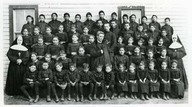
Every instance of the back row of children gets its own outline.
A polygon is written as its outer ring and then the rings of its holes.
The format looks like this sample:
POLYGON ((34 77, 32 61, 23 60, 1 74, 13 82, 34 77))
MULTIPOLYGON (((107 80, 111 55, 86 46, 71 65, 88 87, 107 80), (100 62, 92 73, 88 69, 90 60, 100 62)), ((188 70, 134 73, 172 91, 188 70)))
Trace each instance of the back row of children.
MULTIPOLYGON (((177 95, 174 95, 179 98, 183 98, 184 89, 187 89, 188 85, 186 74, 182 59, 186 54, 185 50, 178 36, 173 35, 173 28, 169 25, 170 19, 165 17, 165 25, 161 28, 160 24, 157 21, 157 15, 152 15, 152 22, 148 25, 146 24, 147 16, 142 16, 142 24, 138 24, 135 22, 136 16, 131 14, 130 18, 130 22, 128 22, 128 16, 123 14, 123 23, 119 24, 116 18, 117 14, 112 12, 112 20, 109 22, 104 19, 105 12, 101 11, 99 13, 100 19, 95 22, 91 20, 92 15, 88 12, 86 15, 87 19, 81 27, 80 20, 81 16, 77 13, 76 18, 76 22, 72 24, 69 20, 70 15, 67 13, 64 14, 65 21, 61 24, 57 19, 57 14, 55 13, 51 14, 53 20, 46 24, 44 15, 39 15, 40 21, 35 27, 33 24, 33 19, 31 16, 27 16, 28 23, 23 26, 22 31, 23 36, 16 39, 17 44, 22 44, 28 48, 32 60, 25 61, 29 64, 20 62, 23 61, 21 57, 29 58, 29 54, 22 55, 22 51, 17 48, 14 48, 14 42, 7 54, 11 62, 9 66, 13 66, 13 63, 17 62, 16 66, 21 66, 29 68, 29 77, 24 76, 24 87, 19 81, 19 86, 13 86, 11 80, 16 81, 21 78, 12 79, 13 74, 9 74, 13 69, 8 69, 8 74, 6 85, 6 93, 9 95, 13 95, 19 91, 15 88, 21 87, 22 91, 27 95, 31 102, 33 100, 24 88, 31 86, 36 87, 36 98, 35 102, 37 102, 39 98, 39 86, 47 86, 47 101, 50 101, 50 91, 52 87, 57 103, 59 100, 54 87, 57 86, 62 89, 61 101, 64 101, 64 90, 68 87, 68 100, 71 99, 70 91, 71 87, 75 87, 76 101, 79 101, 79 91, 80 93, 80 101, 83 101, 83 86, 89 86, 90 92, 88 96, 88 100, 96 99, 97 87, 102 87, 102 92, 101 99, 107 99, 106 89, 110 88, 112 92, 111 99, 114 99, 114 90, 117 90, 119 98, 121 92, 125 92, 125 98, 128 92, 131 98, 137 98, 137 94, 139 93, 142 100, 147 99, 149 94, 152 98, 155 93, 159 98, 159 93, 162 93, 162 98, 166 100, 169 98, 170 89, 173 89, 177 95), (16 55, 16 59, 20 59, 17 61, 13 61, 11 60, 14 55, 15 50, 17 50, 16 55), (33 70, 37 72, 38 77, 34 76, 33 70), (107 76, 107 72, 113 73, 107 76), (19 43, 18 39, 23 42, 24 43, 19 43), (134 73, 129 75, 128 75, 130 71, 134 73), (14 52, 10 52, 12 48, 14 52), (173 83, 173 86, 169 85, 173 83)), ((23 69, 15 69, 19 70, 23 69)))

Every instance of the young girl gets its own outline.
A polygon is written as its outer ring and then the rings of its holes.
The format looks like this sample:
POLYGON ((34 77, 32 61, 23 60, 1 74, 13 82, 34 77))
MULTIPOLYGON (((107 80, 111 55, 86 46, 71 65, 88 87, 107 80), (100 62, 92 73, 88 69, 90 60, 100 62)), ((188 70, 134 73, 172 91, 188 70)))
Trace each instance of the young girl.
POLYGON ((125 56, 125 51, 124 47, 120 47, 119 50, 119 54, 117 55, 115 55, 114 60, 114 65, 115 71, 119 71, 119 69, 118 65, 120 64, 124 64, 126 67, 126 69, 129 65, 129 58, 126 54, 125 56))
POLYGON ((157 69, 159 70, 161 68, 161 64, 164 60, 167 64, 168 68, 170 67, 170 58, 171 57, 167 56, 167 50, 166 49, 162 49, 161 54, 162 55, 158 58, 157 59, 157 69))
POLYGON ((67 78, 67 72, 63 70, 63 66, 62 63, 56 63, 55 65, 56 69, 54 73, 53 74, 53 82, 52 86, 53 92, 55 96, 56 99, 54 100, 57 102, 59 102, 59 99, 56 91, 56 87, 60 88, 62 90, 61 93, 61 100, 63 103, 64 99, 64 93, 66 89, 67 85, 67 80, 68 76, 67 78))
MULTIPOLYGON (((156 65, 157 62, 155 58, 154 59, 154 54, 152 50, 148 50, 147 55, 147 57, 145 61, 146 66, 149 67, 149 64, 151 61, 155 63, 156 65)), ((154 67, 157 68, 157 66, 154 67)))
POLYGON ((172 63, 171 70, 170 68, 171 83, 171 87, 172 91, 171 91, 176 98, 182 99, 184 96, 184 84, 181 78, 182 78, 182 73, 180 69, 178 69, 177 64, 178 63, 177 60, 173 60, 172 63))
POLYGON ((150 93, 150 97, 153 98, 154 94, 157 98, 161 98, 159 96, 160 83, 158 81, 159 77, 159 73, 158 72, 155 68, 155 64, 152 60, 149 64, 148 69, 149 67, 148 72, 149 86, 150 93))
POLYGON ((47 53, 51 54, 51 58, 55 60, 56 60, 59 55, 59 52, 63 50, 65 50, 63 46, 59 44, 59 40, 58 37, 53 37, 52 42, 54 43, 50 45, 49 44, 47 51, 47 53))
POLYGON ((158 43, 156 47, 156 58, 160 57, 161 55, 161 53, 162 49, 166 49, 167 48, 163 45, 164 43, 163 38, 159 38, 158 43))
POLYGON ((59 24, 58 33, 57 32, 55 36, 57 36, 59 38, 60 44, 64 46, 65 48, 67 46, 68 40, 68 36, 66 32, 64 32, 64 28, 62 24, 60 26, 59 24))
POLYGON ((60 51, 60 55, 57 60, 57 62, 58 62, 62 63, 63 67, 62 66, 63 70, 68 70, 69 68, 70 63, 72 63, 72 62, 71 58, 70 58, 65 57, 68 55, 64 52, 66 51, 61 50, 63 51, 60 51))
POLYGON ((154 44, 154 39, 153 38, 149 38, 148 41, 148 45, 146 47, 146 51, 151 50, 152 50, 155 56, 156 53, 156 46, 154 44))
POLYGON ((81 45, 82 47, 82 44, 78 42, 78 36, 77 35, 73 35, 72 38, 72 43, 69 43, 67 47, 67 54, 72 57, 76 55, 77 55, 78 50, 81 45))
POLYGON ((146 54, 146 47, 144 46, 144 42, 145 42, 143 38, 140 38, 138 41, 137 45, 140 47, 141 55, 145 56, 146 54))
POLYGON ((119 36, 117 40, 117 43, 115 47, 114 48, 114 55, 118 55, 119 53, 119 51, 120 47, 124 47, 125 49, 125 44, 123 42, 123 37, 121 36, 119 36))
POLYGON ((83 34, 80 35, 80 41, 85 47, 86 43, 87 45, 89 41, 89 36, 91 35, 88 34, 89 30, 87 26, 84 26, 83 29, 83 34))
POLYGON ((131 98, 134 99, 132 98, 137 99, 138 88, 138 84, 136 70, 135 71, 136 67, 134 63, 131 63, 129 67, 129 69, 127 75, 128 88, 130 95, 131 98))
POLYGON ((76 63, 77 69, 82 70, 83 68, 83 63, 88 63, 89 65, 90 60, 89 55, 88 57, 85 53, 85 51, 84 47, 79 47, 78 51, 78 55, 75 55, 73 58, 73 63, 76 63))
POLYGON ((139 66, 137 70, 137 75, 139 83, 139 89, 141 100, 146 100, 144 99, 149 100, 148 93, 149 95, 149 82, 147 78, 148 74, 148 72, 146 68, 145 67, 144 61, 141 61, 139 64, 139 66))
POLYGON ((129 37, 131 38, 128 38, 128 45, 125 46, 126 54, 129 56, 133 55, 135 47, 135 45, 133 45, 134 39, 133 41, 133 37, 129 37))
POLYGON ((41 61, 39 61, 37 57, 37 53, 33 52, 31 54, 31 58, 30 59, 32 60, 29 60, 28 64, 32 64, 31 63, 35 65, 36 66, 36 70, 39 71, 41 68, 41 63, 42 65, 41 61))
POLYGON ((159 70, 160 86, 161 86, 160 89, 160 90, 163 95, 163 99, 165 100, 169 100, 169 95, 171 86, 170 85, 170 71, 167 67, 167 62, 165 61, 164 60, 161 64, 161 68, 159 70))
POLYGON ((30 15, 29 14, 26 18, 27 23, 23 25, 21 32, 21 34, 23 34, 23 30, 26 29, 28 30, 30 36, 31 34, 32 36, 34 29, 35 25, 34 24, 34 18, 30 15))
POLYGON ((39 27, 35 27, 34 30, 34 34, 32 36, 32 44, 34 44, 38 43, 38 38, 43 38, 43 37, 40 33, 39 27))
POLYGON ((23 31, 23 36, 22 34, 23 40, 25 43, 29 51, 30 50, 31 51, 32 42, 32 38, 31 35, 28 34, 28 30, 25 28, 23 31))
POLYGON ((143 57, 140 52, 140 48, 139 47, 135 47, 134 51, 135 55, 134 53, 130 58, 130 63, 134 63, 136 66, 137 68, 139 66, 141 61, 145 61, 144 55, 143 57))
POLYGON ((45 54, 47 50, 47 45, 44 45, 43 38, 38 38, 38 43, 32 46, 32 52, 38 53, 37 54, 37 56, 39 60, 42 60, 43 59, 45 54))
POLYGON ((43 36, 44 40, 44 42, 46 45, 50 45, 52 42, 54 36, 55 35, 51 34, 52 29, 51 31, 51 27, 46 27, 46 32, 43 36))
POLYGON ((172 35, 173 35, 174 31, 173 27, 170 25, 170 17, 169 19, 168 17, 164 19, 164 21, 165 25, 161 27, 163 28, 161 29, 165 29, 167 31, 168 37, 170 40, 172 35))
POLYGON ((126 76, 127 72, 124 70, 126 69, 124 65, 125 64, 119 64, 119 72, 118 70, 116 77, 117 75, 117 84, 118 98, 120 98, 122 92, 123 93, 124 93, 125 98, 127 98, 128 87, 127 84, 127 74, 126 76))

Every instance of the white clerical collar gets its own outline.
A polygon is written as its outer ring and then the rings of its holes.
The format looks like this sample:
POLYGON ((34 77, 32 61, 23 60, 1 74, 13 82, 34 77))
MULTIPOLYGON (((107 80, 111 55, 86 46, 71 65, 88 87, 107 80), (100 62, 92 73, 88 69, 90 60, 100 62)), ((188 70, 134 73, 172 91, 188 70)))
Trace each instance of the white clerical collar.
POLYGON ((27 51, 28 50, 25 46, 16 44, 16 45, 11 46, 10 49, 21 51, 27 51))
POLYGON ((168 47, 172 49, 177 49, 182 47, 182 45, 181 44, 177 42, 174 42, 168 47))

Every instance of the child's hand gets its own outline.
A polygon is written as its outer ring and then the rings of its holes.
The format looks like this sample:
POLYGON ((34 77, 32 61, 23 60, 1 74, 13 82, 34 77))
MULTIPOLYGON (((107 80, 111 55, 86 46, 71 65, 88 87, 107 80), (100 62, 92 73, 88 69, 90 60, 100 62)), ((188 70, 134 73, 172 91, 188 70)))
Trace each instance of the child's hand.
POLYGON ((45 78, 46 81, 50 79, 49 78, 45 78))
POLYGON ((109 85, 107 85, 106 87, 108 90, 109 86, 109 85))
POLYGON ((75 52, 71 52, 71 55, 77 55, 77 53, 75 52))
POLYGON ((104 53, 102 49, 101 52, 102 55, 104 53))
POLYGON ((141 81, 143 80, 139 79, 140 82, 143 82, 141 81))
POLYGON ((52 57, 53 59, 57 59, 57 55, 53 55, 52 57))

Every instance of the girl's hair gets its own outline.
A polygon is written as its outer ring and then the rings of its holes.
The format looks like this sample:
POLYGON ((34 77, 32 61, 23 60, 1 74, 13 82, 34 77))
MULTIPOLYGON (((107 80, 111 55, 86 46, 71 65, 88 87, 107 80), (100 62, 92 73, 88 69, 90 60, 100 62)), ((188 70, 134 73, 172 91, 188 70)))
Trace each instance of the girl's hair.
POLYGON ((55 66, 59 65, 59 66, 63 67, 62 63, 61 62, 57 62, 56 61, 55 66))
POLYGON ((31 15, 27 15, 26 17, 26 21, 29 17, 32 19, 32 25, 34 23, 34 19, 31 15))
POLYGON ((40 27, 36 26, 35 27, 34 29, 38 29, 40 32, 40 27))

